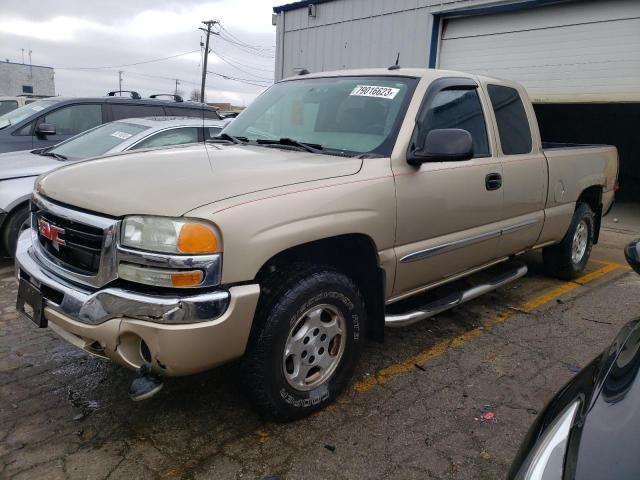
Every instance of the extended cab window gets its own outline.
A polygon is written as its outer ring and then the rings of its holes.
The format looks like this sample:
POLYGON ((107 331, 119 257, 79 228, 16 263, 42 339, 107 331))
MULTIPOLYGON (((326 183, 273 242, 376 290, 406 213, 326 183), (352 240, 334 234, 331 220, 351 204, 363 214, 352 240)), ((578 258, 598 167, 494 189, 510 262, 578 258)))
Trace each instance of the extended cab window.
POLYGON ((66 135, 74 135, 101 124, 102 122, 102 112, 101 105, 97 104, 80 104, 61 108, 48 114, 43 118, 42 123, 53 124, 56 128, 57 134, 66 135))
POLYGON ((527 154, 531 152, 532 148, 532 141, 531 130, 523 103, 517 90, 509 87, 494 85, 488 85, 488 91, 496 119, 502 150, 505 155, 527 154))
POLYGON ((466 89, 451 88, 442 90, 435 95, 427 110, 424 123, 426 131, 420 133, 425 137, 430 131, 436 129, 445 129, 454 128, 467 130, 472 136, 473 140, 474 156, 486 156, 490 154, 485 120, 480 100, 476 88, 466 89))

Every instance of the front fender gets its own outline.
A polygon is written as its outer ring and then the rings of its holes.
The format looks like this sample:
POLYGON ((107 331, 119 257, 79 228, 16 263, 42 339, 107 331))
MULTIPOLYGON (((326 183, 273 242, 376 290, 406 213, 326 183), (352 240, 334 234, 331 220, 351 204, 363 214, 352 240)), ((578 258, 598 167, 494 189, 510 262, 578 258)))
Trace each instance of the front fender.
POLYGON ((3 210, 9 213, 19 205, 29 200, 34 187, 34 184, 37 176, 32 176, 5 180, 0 180, 0 210, 3 210))

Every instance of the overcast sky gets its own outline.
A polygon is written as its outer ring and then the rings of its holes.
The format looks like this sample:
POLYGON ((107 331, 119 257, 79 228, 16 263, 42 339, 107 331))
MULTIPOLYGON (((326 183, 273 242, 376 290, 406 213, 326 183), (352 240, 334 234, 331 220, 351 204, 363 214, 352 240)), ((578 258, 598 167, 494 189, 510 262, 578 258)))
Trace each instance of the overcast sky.
POLYGON ((136 90, 144 96, 154 93, 173 93, 176 79, 180 80, 179 90, 188 97, 192 90, 200 88, 201 64, 200 43, 203 33, 198 30, 201 20, 219 20, 223 28, 219 36, 212 35, 212 49, 224 59, 210 53, 208 70, 244 81, 236 81, 209 75, 207 81, 206 100, 212 102, 229 102, 244 105, 258 94, 272 81, 274 68, 275 27, 271 25, 272 6, 284 3, 265 0, 220 0, 214 1, 176 0, 70 0, 58 1, 26 0, 0 0, 2 12, 0 19, 0 60, 22 61, 21 48, 25 48, 25 62, 28 62, 28 49, 32 50, 32 64, 55 67, 56 94, 68 96, 102 95, 118 88, 118 70, 123 70, 123 89, 136 90), (127 66, 123 65, 186 53, 191 53, 163 61, 127 66), (102 69, 82 70, 89 67, 111 67, 102 69))

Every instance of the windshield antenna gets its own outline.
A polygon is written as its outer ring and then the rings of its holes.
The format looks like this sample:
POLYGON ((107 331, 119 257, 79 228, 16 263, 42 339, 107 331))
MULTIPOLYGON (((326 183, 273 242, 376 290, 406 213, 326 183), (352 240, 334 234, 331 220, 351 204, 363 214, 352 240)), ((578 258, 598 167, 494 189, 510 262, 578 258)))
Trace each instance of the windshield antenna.
POLYGON ((388 70, 396 70, 401 68, 399 64, 399 62, 400 52, 398 52, 395 64, 389 67, 388 66, 388 70))

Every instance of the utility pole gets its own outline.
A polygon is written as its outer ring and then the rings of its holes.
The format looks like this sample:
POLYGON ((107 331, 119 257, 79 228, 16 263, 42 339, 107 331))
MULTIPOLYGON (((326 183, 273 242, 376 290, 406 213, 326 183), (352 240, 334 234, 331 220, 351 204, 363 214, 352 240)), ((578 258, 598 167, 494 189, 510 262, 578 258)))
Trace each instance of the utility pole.
POLYGON ((175 83, 175 90, 174 94, 177 95, 178 95, 178 87, 180 83, 178 78, 177 80, 176 78, 175 83))
POLYGON ((25 49, 23 48, 21 49, 22 53, 22 64, 24 64, 24 53, 25 49))
POLYGON ((202 73, 202 77, 200 97, 200 100, 203 104, 205 101, 205 88, 207 69, 207 65, 209 49, 209 45, 210 37, 212 26, 219 23, 218 21, 214 20, 210 20, 201 22, 208 27, 205 29, 201 27, 199 29, 206 33, 206 43, 205 47, 202 73))
POLYGON ((122 77, 123 71, 118 71, 119 77, 119 91, 121 97, 122 87, 122 77))

